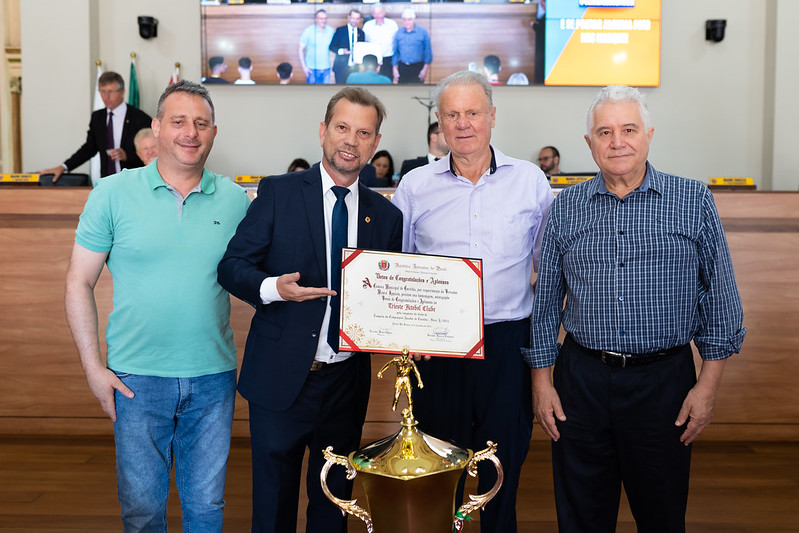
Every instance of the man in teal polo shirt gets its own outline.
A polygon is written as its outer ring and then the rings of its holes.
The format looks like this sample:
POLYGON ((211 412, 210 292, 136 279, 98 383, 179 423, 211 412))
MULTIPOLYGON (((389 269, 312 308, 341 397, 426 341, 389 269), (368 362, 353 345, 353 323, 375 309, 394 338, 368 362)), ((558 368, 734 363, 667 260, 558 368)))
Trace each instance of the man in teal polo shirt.
POLYGON ((125 531, 165 531, 167 501, 173 456, 176 462, 176 478, 183 511, 184 531, 221 532, 224 486, 235 398, 236 350, 229 321, 230 305, 228 293, 216 282, 216 267, 250 203, 245 191, 228 179, 203 168, 216 134, 214 107, 206 88, 185 80, 169 86, 161 96, 152 126, 159 148, 159 157, 147 166, 108 177, 90 194, 80 219, 66 281, 66 314, 91 391, 114 423, 119 498, 125 531), (106 332, 107 363, 101 355, 94 288, 106 263, 113 279, 113 307, 106 332))

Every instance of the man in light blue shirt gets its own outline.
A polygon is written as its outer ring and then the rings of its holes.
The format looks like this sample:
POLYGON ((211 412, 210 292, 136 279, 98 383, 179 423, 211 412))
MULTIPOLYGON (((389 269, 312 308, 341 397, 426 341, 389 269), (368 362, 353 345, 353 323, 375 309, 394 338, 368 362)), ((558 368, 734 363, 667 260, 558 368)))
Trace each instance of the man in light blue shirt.
MULTIPOLYGON (((414 391, 415 413, 424 432, 474 450, 484 447, 487 439, 498 443, 498 456, 506 473, 503 487, 481 515, 481 532, 512 533, 516 531, 515 503, 520 471, 529 447, 533 423, 530 372, 518 351, 528 343, 530 307, 533 301, 531 275, 540 255, 541 232, 554 196, 542 171, 532 163, 508 157, 489 143, 497 109, 492 104, 492 88, 483 75, 463 70, 441 81, 435 93, 438 121, 451 152, 447 157, 410 171, 400 183, 392 200, 403 213, 403 250, 407 252, 477 258, 483 260, 484 322, 485 360, 436 358, 418 363, 426 388, 414 391)), ((488 470, 480 473, 478 491, 488 490, 494 481, 488 470)))
POLYGON ((308 84, 329 84, 331 76, 331 63, 328 49, 333 37, 335 30, 327 24, 328 14, 323 8, 315 12, 315 23, 305 28, 301 35, 299 43, 299 55, 300 63, 308 84))

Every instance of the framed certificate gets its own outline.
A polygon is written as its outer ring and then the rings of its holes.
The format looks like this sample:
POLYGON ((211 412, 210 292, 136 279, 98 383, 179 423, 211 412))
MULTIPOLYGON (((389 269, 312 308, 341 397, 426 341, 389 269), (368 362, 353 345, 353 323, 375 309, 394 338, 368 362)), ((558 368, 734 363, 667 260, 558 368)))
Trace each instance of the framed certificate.
POLYGON ((475 259, 344 248, 342 254, 340 344, 341 350, 396 354, 407 348, 410 352, 434 356, 483 358, 483 321, 482 260, 475 259))

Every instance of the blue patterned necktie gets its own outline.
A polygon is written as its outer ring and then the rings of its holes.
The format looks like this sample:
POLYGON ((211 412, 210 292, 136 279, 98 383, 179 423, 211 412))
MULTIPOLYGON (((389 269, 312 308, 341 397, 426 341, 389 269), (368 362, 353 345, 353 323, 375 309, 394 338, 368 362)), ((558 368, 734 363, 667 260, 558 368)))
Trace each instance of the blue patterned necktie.
POLYGON ((331 223, 330 266, 330 288, 338 294, 330 298, 331 311, 328 332, 328 343, 335 352, 339 352, 339 333, 341 274, 342 248, 347 246, 348 212, 344 197, 350 192, 346 187, 333 186, 332 190, 337 199, 332 212, 331 223))

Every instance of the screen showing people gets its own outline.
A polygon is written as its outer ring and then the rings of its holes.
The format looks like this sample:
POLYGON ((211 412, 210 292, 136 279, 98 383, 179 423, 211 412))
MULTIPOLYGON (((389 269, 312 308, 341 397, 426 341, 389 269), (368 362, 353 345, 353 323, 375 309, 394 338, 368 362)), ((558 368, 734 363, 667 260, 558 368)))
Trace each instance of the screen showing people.
POLYGON ((203 76, 211 83, 220 83, 220 79, 233 84, 242 72, 242 58, 246 58, 247 79, 256 85, 269 84, 435 84, 451 73, 467 69, 483 73, 485 68, 491 69, 492 82, 505 85, 510 79, 531 82, 535 78, 536 36, 534 27, 537 11, 535 3, 491 1, 487 2, 377 3, 248 3, 235 5, 201 2, 202 54, 203 76), (294 71, 289 81, 275 69, 282 64, 294 71))
POLYGON ((531 2, 496 0, 453 2, 393 2, 385 3, 256 1, 235 4, 202 1, 202 60, 205 83, 266 84, 435 84, 454 71, 469 70, 485 74, 493 85, 594 85, 621 84, 644 86, 660 85, 660 34, 661 0, 540 0, 531 2), (293 77, 279 73, 279 64, 284 72, 295 70, 293 77))

